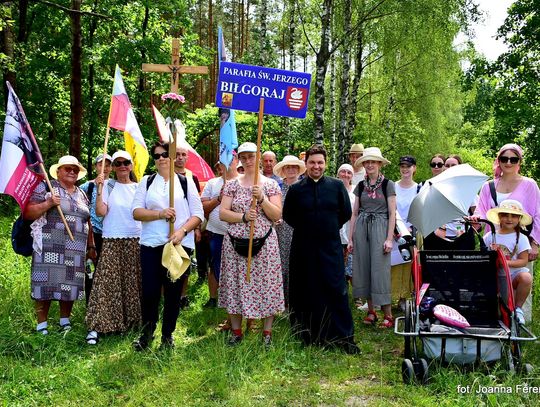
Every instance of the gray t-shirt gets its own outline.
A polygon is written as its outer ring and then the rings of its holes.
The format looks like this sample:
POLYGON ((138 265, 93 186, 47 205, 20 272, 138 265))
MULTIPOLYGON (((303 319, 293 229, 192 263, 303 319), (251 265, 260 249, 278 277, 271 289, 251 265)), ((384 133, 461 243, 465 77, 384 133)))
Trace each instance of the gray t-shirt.
MULTIPOLYGON (((373 213, 388 214, 388 209, 386 200, 383 193, 382 184, 376 191, 376 198, 371 198, 365 188, 364 189, 360 198, 360 212, 364 211, 368 213, 373 213)), ((387 194, 387 197, 394 196, 396 195, 394 182, 389 179, 386 190, 387 194)), ((355 196, 359 197, 359 188, 362 183, 360 183, 355 187, 354 192, 355 196)))

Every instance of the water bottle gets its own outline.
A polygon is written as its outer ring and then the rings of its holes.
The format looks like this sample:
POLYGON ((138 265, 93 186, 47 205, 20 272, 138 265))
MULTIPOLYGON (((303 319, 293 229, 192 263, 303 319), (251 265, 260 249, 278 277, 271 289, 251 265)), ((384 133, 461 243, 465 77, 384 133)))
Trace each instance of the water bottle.
POLYGON ((95 266, 93 261, 91 260, 93 259, 87 259, 86 262, 86 273, 89 279, 92 279, 95 270, 95 266))

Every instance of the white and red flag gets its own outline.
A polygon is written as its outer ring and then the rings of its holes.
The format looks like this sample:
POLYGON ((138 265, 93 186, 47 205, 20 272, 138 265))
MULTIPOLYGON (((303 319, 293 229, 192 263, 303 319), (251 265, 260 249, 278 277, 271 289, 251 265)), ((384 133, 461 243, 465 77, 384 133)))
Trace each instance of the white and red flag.
POLYGON ((138 181, 142 179, 149 160, 149 155, 147 149, 146 144, 137 122, 126 91, 124 85, 120 70, 117 64, 116 67, 108 126, 124 132, 125 150, 130 153, 133 159, 133 170, 138 181))
POLYGON ((15 199, 23 212, 35 187, 44 179, 40 166, 43 161, 40 151, 21 104, 10 83, 6 82, 8 90, 8 98, 0 163, 0 193, 9 194, 15 199))

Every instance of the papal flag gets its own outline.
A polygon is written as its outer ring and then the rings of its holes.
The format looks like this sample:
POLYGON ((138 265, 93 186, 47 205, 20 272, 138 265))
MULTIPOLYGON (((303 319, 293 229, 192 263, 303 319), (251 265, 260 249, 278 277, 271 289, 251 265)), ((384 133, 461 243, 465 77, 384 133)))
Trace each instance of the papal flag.
MULTIPOLYGON (((233 159, 233 152, 238 146, 238 144, 234 110, 228 109, 220 108, 218 112, 220 119, 220 145, 219 160, 228 169, 233 159)), ((222 61, 227 61, 228 55, 225 45, 223 34, 221 26, 218 26, 218 57, 219 63, 222 61)))
POLYGON ((145 142, 137 122, 126 91, 123 82, 120 70, 117 64, 116 67, 108 126, 124 132, 125 146, 125 150, 130 153, 133 159, 133 170, 138 181, 142 179, 149 160, 149 156, 145 142))
POLYGON ((32 193, 38 184, 44 179, 44 174, 40 171, 43 160, 34 136, 19 100, 9 82, 6 82, 8 90, 8 97, 0 163, 0 193, 10 194, 17 202, 23 212, 32 193))

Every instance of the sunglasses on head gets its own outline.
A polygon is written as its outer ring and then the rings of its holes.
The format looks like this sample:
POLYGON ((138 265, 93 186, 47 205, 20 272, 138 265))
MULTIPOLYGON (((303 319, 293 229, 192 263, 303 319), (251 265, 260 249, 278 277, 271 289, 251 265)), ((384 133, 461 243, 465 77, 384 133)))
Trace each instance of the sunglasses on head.
POLYGON ((156 153, 152 154, 152 156, 154 159, 155 160, 159 160, 161 158, 167 158, 169 157, 169 153, 166 151, 161 153, 156 153))
POLYGON ((441 162, 436 162, 438 163, 432 162, 430 164, 431 169, 432 168, 441 168, 445 165, 441 162))
POLYGON ((114 161, 113 165, 116 167, 127 166, 131 165, 131 161, 129 160, 125 160, 127 161, 114 161))
POLYGON ((519 163, 520 159, 519 157, 513 157, 501 156, 497 159, 502 163, 505 164, 509 162, 512 164, 516 164, 519 163))

